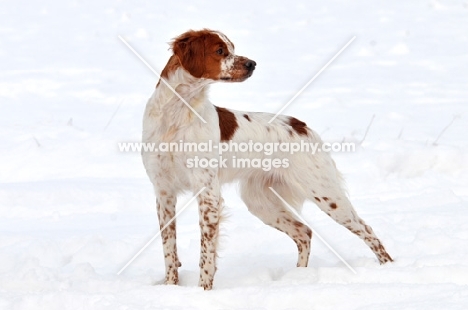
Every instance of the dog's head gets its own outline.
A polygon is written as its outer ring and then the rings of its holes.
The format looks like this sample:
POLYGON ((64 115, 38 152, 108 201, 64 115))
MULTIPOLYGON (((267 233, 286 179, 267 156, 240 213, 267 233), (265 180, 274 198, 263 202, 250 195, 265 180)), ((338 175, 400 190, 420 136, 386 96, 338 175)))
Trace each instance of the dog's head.
POLYGON ((194 77, 208 79, 215 81, 237 82, 241 82, 250 77, 255 69, 256 62, 245 57, 235 55, 234 50, 234 44, 221 32, 205 29, 204 30, 196 31, 191 30, 175 38, 172 44, 172 49, 181 66, 194 77))

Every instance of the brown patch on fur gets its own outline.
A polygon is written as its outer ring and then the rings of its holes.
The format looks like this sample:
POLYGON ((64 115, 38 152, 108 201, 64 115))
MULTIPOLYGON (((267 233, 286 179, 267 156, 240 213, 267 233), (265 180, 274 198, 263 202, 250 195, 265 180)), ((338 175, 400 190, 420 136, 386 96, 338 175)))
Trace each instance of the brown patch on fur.
MULTIPOLYGON (((181 66, 195 78, 203 78, 215 80, 221 80, 233 82, 239 82, 243 81, 251 76, 255 67, 255 62, 243 56, 230 55, 228 47, 225 41, 215 32, 208 29, 204 29, 199 31, 190 30, 175 38, 171 46, 175 56, 178 60, 181 66), (234 57, 234 63, 228 75, 222 76, 221 63, 226 57, 234 57)), ((228 44, 232 44, 228 39, 228 44)))
POLYGON ((307 124, 293 117, 290 117, 289 120, 288 125, 290 125, 295 132, 300 135, 304 135, 307 136, 307 124))
MULTIPOLYGON (((179 68, 181 66, 178 58, 174 55, 172 55, 161 73, 161 78, 163 78, 167 80, 169 78, 169 74, 173 72, 179 68)), ((160 84, 161 80, 160 78, 156 86, 157 88, 160 84)))
POLYGON ((191 75, 197 78, 205 78, 218 79, 221 72, 220 62, 224 55, 219 55, 215 52, 220 48, 227 50, 226 43, 216 34, 206 29, 205 30, 197 31, 190 30, 175 38, 172 44, 172 49, 175 55, 184 69, 188 71, 191 75))
POLYGON ((327 197, 323 197, 322 198, 324 201, 328 201, 330 199, 327 197))
POLYGON ((231 140, 235 132, 239 126, 237 122, 236 116, 230 111, 224 108, 215 106, 216 110, 218 114, 220 131, 221 135, 221 141, 226 141, 231 140))
POLYGON ((330 207, 333 209, 336 209, 337 207, 336 203, 330 203, 330 207))
POLYGON ((246 114, 244 114, 243 117, 246 118, 250 123, 251 121, 250 117, 246 114))
POLYGON ((317 202, 321 202, 320 198, 318 197, 314 197, 317 202))
POLYGON ((304 226, 301 222, 295 221, 294 224, 295 227, 300 227, 304 226))

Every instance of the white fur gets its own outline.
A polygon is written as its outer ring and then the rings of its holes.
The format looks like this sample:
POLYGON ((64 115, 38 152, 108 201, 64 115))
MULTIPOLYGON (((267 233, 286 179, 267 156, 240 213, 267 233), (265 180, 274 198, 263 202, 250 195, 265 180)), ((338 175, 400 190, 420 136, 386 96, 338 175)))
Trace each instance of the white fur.
POLYGON ((235 58, 233 54, 228 55, 222 62, 221 60, 221 76, 225 77, 229 77, 229 72, 234 69, 235 58))

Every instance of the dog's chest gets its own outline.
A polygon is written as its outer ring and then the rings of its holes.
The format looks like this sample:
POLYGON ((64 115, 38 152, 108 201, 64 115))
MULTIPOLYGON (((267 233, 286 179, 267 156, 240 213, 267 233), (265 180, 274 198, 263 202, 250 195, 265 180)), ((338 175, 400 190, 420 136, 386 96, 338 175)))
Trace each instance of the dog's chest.
POLYGON ((178 184, 172 184, 176 188, 187 189, 190 185, 190 175, 195 172, 186 165, 191 159, 205 157, 218 156, 216 151, 209 155, 205 151, 199 152, 200 145, 210 143, 216 145, 220 138, 218 117, 215 108, 208 103, 205 103, 205 109, 197 109, 200 115, 206 122, 206 124, 184 105, 169 110, 168 113, 155 113, 151 110, 155 108, 149 105, 145 111, 143 129, 143 143, 154 146, 154 150, 150 152, 142 152, 143 162, 150 178, 158 179, 163 183, 165 179, 170 181, 178 184))

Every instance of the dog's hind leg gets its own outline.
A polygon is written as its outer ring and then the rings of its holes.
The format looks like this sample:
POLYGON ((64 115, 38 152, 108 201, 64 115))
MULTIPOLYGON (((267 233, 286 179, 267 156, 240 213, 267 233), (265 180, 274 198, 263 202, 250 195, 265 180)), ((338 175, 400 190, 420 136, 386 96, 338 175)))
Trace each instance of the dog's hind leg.
POLYGON ((335 186, 332 191, 329 189, 323 189, 322 194, 320 190, 314 188, 312 199, 319 207, 323 211, 338 223, 342 225, 362 239, 375 254, 381 264, 391 261, 393 261, 378 238, 373 231, 373 229, 362 220, 357 214, 343 190, 335 190, 340 187, 335 186))
POLYGON ((294 217, 281 200, 269 189, 268 185, 270 185, 281 194, 283 191, 279 189, 280 185, 276 186, 273 184, 265 184, 259 185, 253 178, 241 183, 241 196, 248 208, 250 212, 260 219, 266 224, 288 235, 296 243, 298 250, 298 256, 297 267, 307 267, 310 253, 310 247, 312 235, 311 229, 294 217))

